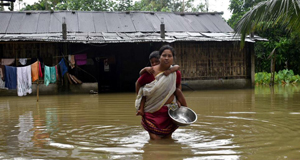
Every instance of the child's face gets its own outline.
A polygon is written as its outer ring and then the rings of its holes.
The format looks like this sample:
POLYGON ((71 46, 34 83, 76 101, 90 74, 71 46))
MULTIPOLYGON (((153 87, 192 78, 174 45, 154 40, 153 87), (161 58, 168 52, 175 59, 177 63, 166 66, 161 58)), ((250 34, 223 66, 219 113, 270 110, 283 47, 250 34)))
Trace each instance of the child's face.
POLYGON ((150 60, 151 66, 154 66, 159 64, 160 62, 158 58, 151 58, 150 60))

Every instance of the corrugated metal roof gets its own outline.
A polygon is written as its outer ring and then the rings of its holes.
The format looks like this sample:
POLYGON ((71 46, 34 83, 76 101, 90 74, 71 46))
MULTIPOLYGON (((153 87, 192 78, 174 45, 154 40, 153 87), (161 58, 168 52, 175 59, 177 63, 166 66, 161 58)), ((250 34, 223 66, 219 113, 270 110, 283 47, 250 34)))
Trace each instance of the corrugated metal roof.
POLYGON ((63 19, 65 16, 68 32, 78 32, 76 33, 87 32, 93 33, 102 32, 159 32, 160 30, 161 18, 166 26, 166 32, 195 32, 193 31, 209 33, 213 32, 216 33, 221 33, 234 32, 223 19, 220 14, 208 13, 196 14, 187 14, 183 15, 167 12, 98 12, 76 11, 57 11, 53 12, 37 11, 27 12, 0 12, 1 22, 0 28, 0 33, 8 34, 21 33, 19 34, 28 33, 55 33, 63 31, 61 26, 63 19))
MULTIPOLYGON (((43 11, 29 11, 24 12, 0 12, 1 21, 0 26, 0 41, 46 41, 84 43, 111 43, 134 42, 163 42, 186 41, 237 41, 240 40, 233 36, 233 30, 224 20, 219 13, 184 13, 152 12, 99 12, 77 11, 57 11, 53 12, 43 11), (62 40, 62 24, 64 20, 67 25, 67 40, 62 40), (160 36, 160 25, 162 21, 165 25, 166 36, 163 40, 160 36)), ((253 41, 248 39, 246 41, 253 41)))
MULTIPOLYGON (((220 34, 211 33, 213 34, 208 33, 204 34, 195 32, 170 32, 166 33, 166 37, 163 39, 161 38, 159 33, 144 33, 140 32, 132 33, 108 33, 103 32, 101 33, 69 33, 67 39, 63 41, 61 33, 56 33, 34 34, 0 34, 0 41, 31 41, 54 42, 60 42, 83 43, 125 43, 148 42, 169 42, 169 43, 177 41, 240 41, 240 37, 234 35, 234 33, 220 34)), ((249 38, 249 37, 244 40, 247 42, 255 42, 256 40, 265 41, 267 40, 257 36, 253 38, 249 38)))

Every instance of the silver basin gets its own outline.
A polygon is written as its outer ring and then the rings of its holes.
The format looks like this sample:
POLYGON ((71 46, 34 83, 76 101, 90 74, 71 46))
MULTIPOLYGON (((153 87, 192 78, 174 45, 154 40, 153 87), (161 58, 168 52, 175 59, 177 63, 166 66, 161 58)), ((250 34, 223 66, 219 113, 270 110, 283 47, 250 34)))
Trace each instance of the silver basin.
POLYGON ((180 107, 175 110, 169 109, 168 112, 169 116, 172 118, 173 122, 179 126, 186 126, 191 124, 197 121, 197 114, 191 109, 187 107, 183 106, 180 107))

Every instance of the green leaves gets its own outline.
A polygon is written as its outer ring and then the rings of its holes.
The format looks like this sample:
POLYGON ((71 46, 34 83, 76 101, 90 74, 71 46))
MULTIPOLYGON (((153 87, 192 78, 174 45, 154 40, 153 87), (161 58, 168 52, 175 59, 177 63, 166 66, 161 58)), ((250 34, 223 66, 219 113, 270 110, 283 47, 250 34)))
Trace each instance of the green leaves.
POLYGON ((256 30, 257 27, 260 22, 266 22, 266 24, 274 25, 279 24, 280 24, 286 28, 284 29, 291 30, 299 30, 300 28, 300 0, 269 0, 267 1, 261 2, 259 3, 251 9, 240 19, 235 28, 235 33, 240 33, 242 38, 241 41, 241 47, 243 47, 244 43, 245 36, 252 32, 256 30), (267 22, 272 22, 270 23, 267 22))
POLYGON ((32 5, 27 5, 23 10, 68 10, 91 11, 146 11, 151 11, 172 12, 176 12, 185 11, 192 12, 190 11, 198 12, 204 10, 205 5, 202 3, 195 7, 193 4, 194 0, 185 0, 183 5, 182 0, 141 0, 137 1, 129 0, 40 0, 32 5))
MULTIPOLYGON (((292 84, 296 83, 300 80, 300 76, 298 75, 294 75, 294 74, 293 70, 290 70, 286 69, 284 70, 280 70, 277 74, 275 71, 274 83, 277 84, 292 84)), ((257 72, 259 73, 255 73, 255 83, 258 84, 270 84, 271 74, 272 73, 262 72, 257 72)))

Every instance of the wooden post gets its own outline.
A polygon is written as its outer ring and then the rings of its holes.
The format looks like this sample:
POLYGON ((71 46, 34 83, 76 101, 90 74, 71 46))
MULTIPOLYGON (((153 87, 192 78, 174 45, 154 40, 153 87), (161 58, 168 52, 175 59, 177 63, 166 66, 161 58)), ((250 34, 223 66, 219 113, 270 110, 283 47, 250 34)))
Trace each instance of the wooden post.
POLYGON ((271 81, 270 85, 274 86, 274 85, 275 81, 274 83, 275 77, 275 67, 276 57, 275 59, 276 55, 276 52, 274 52, 274 54, 272 58, 271 59, 271 80, 269 81, 271 81))
POLYGON ((62 26, 62 37, 65 41, 67 38, 67 30, 66 19, 64 16, 62 20, 63 21, 62 26))
POLYGON ((37 66, 38 70, 38 74, 37 87, 37 103, 39 100, 39 59, 38 61, 38 65, 37 66))
POLYGON ((1 11, 5 11, 4 10, 3 0, 1 0, 1 11))
POLYGON ((160 34, 162 39, 165 39, 165 27, 164 20, 165 19, 161 18, 160 30, 160 34))
POLYGON ((255 84, 255 57, 254 48, 254 44, 250 44, 251 47, 248 48, 250 48, 251 56, 251 84, 252 86, 250 87, 254 88, 255 84))
POLYGON ((11 3, 10 8, 11 6, 10 11, 14 11, 14 2, 12 0, 11 3))

